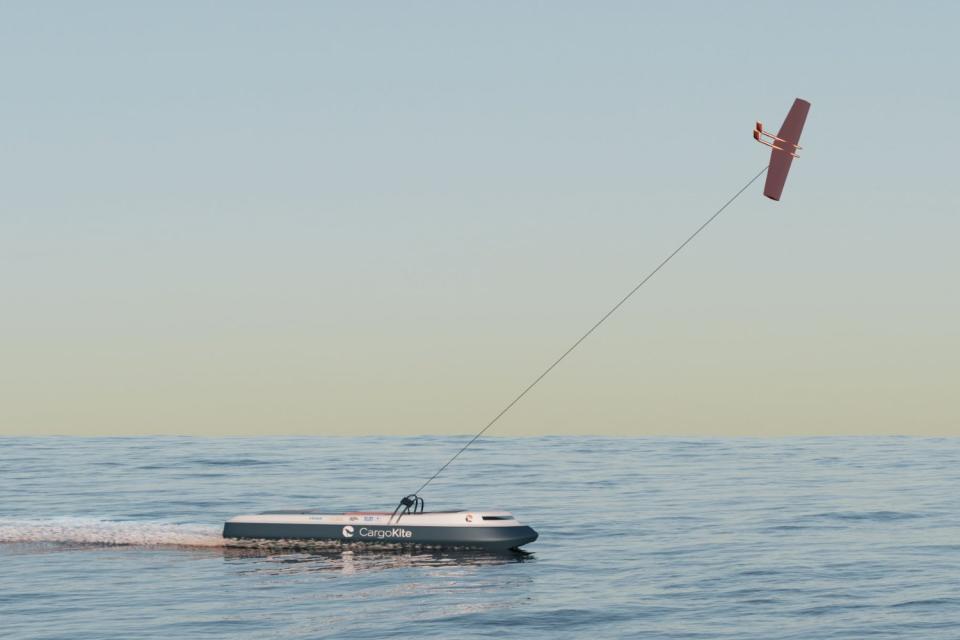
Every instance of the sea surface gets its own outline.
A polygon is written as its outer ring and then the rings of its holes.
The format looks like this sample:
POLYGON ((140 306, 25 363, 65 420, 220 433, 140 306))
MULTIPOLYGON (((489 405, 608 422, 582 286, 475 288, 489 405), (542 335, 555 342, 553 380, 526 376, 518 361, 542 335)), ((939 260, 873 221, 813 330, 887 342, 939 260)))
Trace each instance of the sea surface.
POLYGON ((526 555, 491 555, 388 548, 228 546, 219 535, 223 520, 237 514, 277 508, 392 509, 401 496, 412 491, 464 442, 464 438, 237 438, 139 437, 131 438, 0 438, 0 639, 339 638, 658 638, 691 639, 960 638, 960 439, 903 438, 707 439, 552 437, 481 439, 423 494, 429 509, 506 508, 541 533, 526 555))

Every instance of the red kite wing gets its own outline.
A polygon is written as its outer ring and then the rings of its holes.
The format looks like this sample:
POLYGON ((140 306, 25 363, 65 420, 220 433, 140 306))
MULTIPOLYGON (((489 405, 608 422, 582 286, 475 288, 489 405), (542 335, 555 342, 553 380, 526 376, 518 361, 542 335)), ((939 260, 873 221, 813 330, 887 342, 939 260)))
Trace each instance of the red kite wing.
POLYGON ((777 201, 780 199, 795 153, 810 106, 810 103, 798 97, 793 104, 776 137, 781 142, 771 150, 771 156, 764 191, 765 196, 777 201))

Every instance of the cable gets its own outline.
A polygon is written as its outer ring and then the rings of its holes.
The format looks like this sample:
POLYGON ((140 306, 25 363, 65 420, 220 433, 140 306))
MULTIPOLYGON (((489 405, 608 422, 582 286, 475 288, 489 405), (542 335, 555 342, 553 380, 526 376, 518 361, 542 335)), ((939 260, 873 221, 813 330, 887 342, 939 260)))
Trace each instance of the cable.
POLYGON ((421 486, 413 495, 419 494, 454 461, 501 418, 574 350, 624 304, 648 281, 715 219, 769 168, 765 167, 752 178, 724 204, 703 223, 684 241, 608 311, 558 358, 551 364, 507 405, 482 429, 428 479, 421 486))

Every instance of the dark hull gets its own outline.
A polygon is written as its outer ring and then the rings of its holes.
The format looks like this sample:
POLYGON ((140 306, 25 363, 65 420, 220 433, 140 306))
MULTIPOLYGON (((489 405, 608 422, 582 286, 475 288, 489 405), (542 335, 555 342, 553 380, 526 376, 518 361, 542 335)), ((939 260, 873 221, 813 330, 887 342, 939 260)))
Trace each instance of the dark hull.
POLYGON ((347 542, 383 543, 478 548, 493 550, 510 550, 535 541, 539 535, 531 527, 522 525, 490 527, 476 526, 386 526, 358 524, 351 527, 335 524, 261 523, 226 522, 222 533, 225 538, 241 539, 296 540, 325 540, 347 542))

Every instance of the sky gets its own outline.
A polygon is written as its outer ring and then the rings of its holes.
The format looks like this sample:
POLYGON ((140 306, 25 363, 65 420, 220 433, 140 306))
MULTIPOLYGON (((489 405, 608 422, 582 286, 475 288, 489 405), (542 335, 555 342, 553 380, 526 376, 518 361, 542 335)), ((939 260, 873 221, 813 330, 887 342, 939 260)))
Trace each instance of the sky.
POLYGON ((0 2, 0 145, 0 435, 81 434, 316 435, 469 434, 480 428, 767 162, 768 152, 750 138, 755 119, 776 130, 795 96, 813 103, 782 202, 767 201, 758 182, 506 416, 490 435, 759 436, 855 434, 960 435, 960 264, 957 177, 960 6, 946 2, 674 3, 614 2, 190 2, 0 2))

